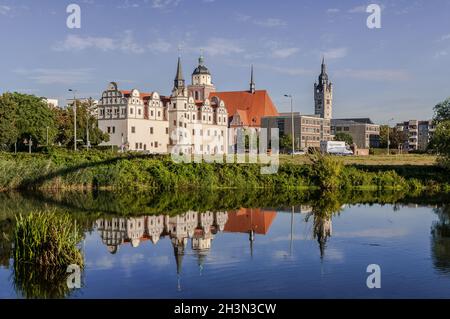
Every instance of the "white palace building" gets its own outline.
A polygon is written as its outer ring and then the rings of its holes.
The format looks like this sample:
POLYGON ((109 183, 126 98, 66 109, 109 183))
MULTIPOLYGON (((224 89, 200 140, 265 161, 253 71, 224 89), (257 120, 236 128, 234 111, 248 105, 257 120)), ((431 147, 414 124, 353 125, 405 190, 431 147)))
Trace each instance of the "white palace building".
POLYGON ((199 59, 199 64, 192 74, 192 85, 186 86, 183 76, 180 57, 178 60, 178 65, 172 93, 169 97, 160 95, 156 92, 148 93, 141 92, 136 89, 129 91, 120 90, 113 81, 103 93, 98 105, 98 118, 99 128, 110 135, 110 141, 101 145, 117 146, 125 151, 146 151, 150 153, 161 154, 173 152, 187 154, 228 154, 228 115, 224 101, 215 96, 209 99, 210 93, 215 92, 210 73, 201 55, 199 59))

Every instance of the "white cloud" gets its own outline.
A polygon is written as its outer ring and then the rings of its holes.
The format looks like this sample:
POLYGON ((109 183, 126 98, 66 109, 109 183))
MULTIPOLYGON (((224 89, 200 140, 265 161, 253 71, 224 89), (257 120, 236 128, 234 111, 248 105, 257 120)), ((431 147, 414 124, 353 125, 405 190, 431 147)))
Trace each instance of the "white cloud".
POLYGON ((266 18, 268 19, 260 20, 254 20, 253 23, 259 26, 267 27, 271 28, 273 27, 277 27, 286 26, 287 24, 286 22, 280 19, 274 18, 266 18))
POLYGON ((168 52, 172 49, 172 45, 168 42, 160 38, 158 39, 157 39, 153 42, 149 44, 148 44, 147 48, 152 52, 157 53, 164 53, 168 52))
POLYGON ((123 9, 134 8, 138 8, 141 6, 137 3, 130 3, 130 1, 129 0, 125 0, 123 4, 117 6, 118 9, 123 9))
POLYGON ((348 49, 344 47, 340 47, 342 48, 336 48, 330 49, 321 53, 324 55, 326 59, 337 59, 345 57, 348 53, 348 49))
POLYGON ((11 7, 4 5, 0 5, 0 15, 8 15, 6 14, 10 13, 11 9, 11 7))
POLYGON ((327 8, 327 13, 330 14, 335 14, 340 12, 340 9, 336 8, 329 8, 328 10, 327 8))
POLYGON ((279 67, 271 65, 263 64, 258 64, 254 66, 256 67, 255 68, 268 70, 274 72, 291 76, 307 75, 311 75, 315 73, 311 70, 306 69, 302 68, 288 67, 279 67))
POLYGON ((299 52, 301 50, 298 48, 293 47, 291 48, 281 48, 273 50, 272 55, 273 57, 278 58, 287 58, 299 52))
POLYGON ((367 6, 363 5, 359 5, 361 6, 357 6, 352 8, 347 11, 350 13, 365 13, 367 8, 367 6))
POLYGON ((125 31, 121 36, 117 38, 105 37, 92 37, 90 36, 84 37, 77 35, 68 35, 64 41, 56 44, 52 48, 56 51, 82 51, 88 49, 97 49, 103 51, 111 51, 118 50, 122 51, 126 53, 133 53, 137 54, 144 53, 145 48, 136 42, 131 31, 125 31))
POLYGON ((441 36, 440 41, 445 41, 450 40, 450 34, 446 34, 446 35, 441 36))
POLYGON ((158 9, 164 9, 170 7, 176 7, 182 1, 180 0, 153 0, 152 3, 152 7, 158 9))
POLYGON ((364 80, 387 81, 402 81, 409 80, 412 76, 405 70, 389 69, 367 70, 343 69, 345 70, 336 70, 334 73, 336 77, 351 78, 364 80))
POLYGON ((205 46, 203 46, 204 51, 209 55, 214 56, 223 55, 227 55, 239 53, 243 53, 245 50, 234 40, 222 38, 210 38, 205 46))
POLYGON ((258 26, 272 28, 286 26, 287 24, 285 21, 277 18, 256 19, 249 15, 247 15, 240 13, 236 13, 235 16, 236 20, 240 22, 249 22, 258 26))
POLYGON ((449 54, 449 51, 445 50, 443 50, 436 52, 437 53, 433 56, 436 58, 440 58, 446 56, 450 55, 449 54))
POLYGON ((93 77, 93 69, 88 68, 72 69, 63 69, 41 68, 37 68, 35 69, 21 69, 15 70, 15 73, 22 75, 29 79, 34 81, 40 84, 60 84, 69 85, 89 82, 93 77))

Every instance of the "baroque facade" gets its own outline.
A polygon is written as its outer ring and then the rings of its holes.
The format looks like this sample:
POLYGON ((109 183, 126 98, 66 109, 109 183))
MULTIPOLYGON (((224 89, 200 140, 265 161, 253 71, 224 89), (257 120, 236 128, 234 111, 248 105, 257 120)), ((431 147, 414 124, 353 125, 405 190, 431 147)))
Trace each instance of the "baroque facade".
POLYGON ((226 154, 228 150, 228 114, 224 101, 217 97, 209 98, 210 93, 215 91, 209 71, 204 64, 204 58, 200 57, 198 66, 192 74, 192 85, 186 86, 179 57, 176 75, 171 96, 162 96, 158 92, 144 93, 136 89, 129 91, 120 90, 116 82, 111 82, 99 101, 98 106, 98 114, 99 128, 110 135, 110 141, 101 145, 117 146, 125 151, 144 151, 157 154, 172 152, 187 154, 226 154))

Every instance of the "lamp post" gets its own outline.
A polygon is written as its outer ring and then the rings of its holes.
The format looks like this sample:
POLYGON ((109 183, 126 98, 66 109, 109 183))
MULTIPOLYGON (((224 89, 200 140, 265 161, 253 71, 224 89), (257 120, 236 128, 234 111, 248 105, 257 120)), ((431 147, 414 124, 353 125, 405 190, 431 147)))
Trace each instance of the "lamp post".
POLYGON ((389 157, 390 153, 390 125, 389 123, 395 119, 393 118, 392 118, 388 120, 388 124, 387 139, 387 154, 389 157))
POLYGON ((77 121, 77 117, 76 108, 77 108, 76 103, 77 102, 76 97, 76 92, 78 91, 71 89, 68 90, 68 91, 73 93, 74 95, 73 103, 74 121, 74 151, 77 151, 77 129, 76 125, 77 121))
POLYGON ((284 96, 288 98, 290 98, 291 110, 291 124, 292 142, 292 157, 294 157, 295 142, 295 138, 294 121, 293 104, 293 96, 290 94, 285 94, 284 96))

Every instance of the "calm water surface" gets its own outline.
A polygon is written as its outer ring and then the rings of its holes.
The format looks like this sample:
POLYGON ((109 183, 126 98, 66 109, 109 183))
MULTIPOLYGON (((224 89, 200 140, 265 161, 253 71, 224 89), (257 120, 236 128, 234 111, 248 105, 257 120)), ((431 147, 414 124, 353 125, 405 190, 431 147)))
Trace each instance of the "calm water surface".
MULTIPOLYGON (((339 204, 337 212, 320 213, 310 202, 297 205, 274 208, 246 208, 199 212, 193 209, 180 214, 136 214, 132 216, 95 214, 89 213, 90 218, 77 217, 85 228, 85 238, 81 245, 86 264, 82 274, 82 288, 63 295, 72 298, 355 298, 450 298, 450 268, 449 209, 447 205, 366 204, 339 204), (381 268, 381 289, 368 289, 366 283, 367 275, 366 269, 369 264, 378 264, 381 268)), ((11 242, 6 229, 19 207, 49 209, 56 204, 14 197, 5 199, 11 204, 2 206, 3 235, 1 239, 2 265, 0 269, 0 298, 20 298, 25 295, 14 282, 13 261, 7 251, 11 242)))

